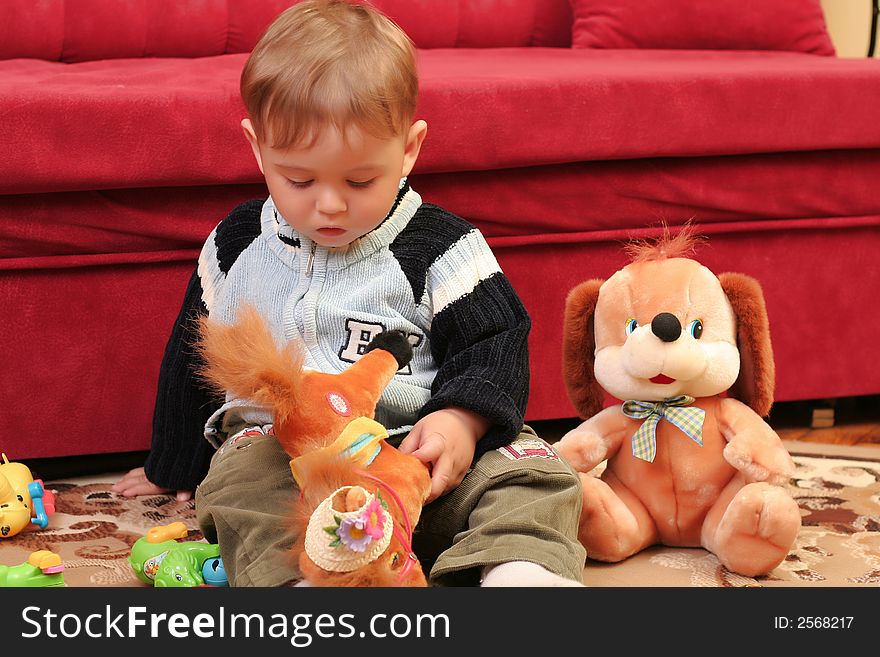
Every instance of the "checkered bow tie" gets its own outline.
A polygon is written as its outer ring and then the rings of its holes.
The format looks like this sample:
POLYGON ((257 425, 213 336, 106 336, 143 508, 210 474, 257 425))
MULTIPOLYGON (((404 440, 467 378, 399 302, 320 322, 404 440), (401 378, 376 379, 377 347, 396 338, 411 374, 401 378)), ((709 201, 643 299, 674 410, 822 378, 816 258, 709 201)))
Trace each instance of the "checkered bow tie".
POLYGON ((656 428, 662 418, 667 420, 702 447, 702 429, 705 416, 705 410, 689 406, 695 401, 693 397, 682 395, 659 402, 628 400, 622 406, 623 413, 631 418, 645 420, 632 438, 632 450, 635 457, 652 463, 656 454, 656 428))

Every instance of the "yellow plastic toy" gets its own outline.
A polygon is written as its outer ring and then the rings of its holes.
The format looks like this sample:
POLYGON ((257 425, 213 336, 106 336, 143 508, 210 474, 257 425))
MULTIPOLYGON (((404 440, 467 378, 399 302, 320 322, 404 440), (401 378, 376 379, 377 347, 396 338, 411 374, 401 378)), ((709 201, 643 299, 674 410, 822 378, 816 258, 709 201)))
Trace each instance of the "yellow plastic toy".
POLYGON ((44 489, 42 480, 34 480, 29 468, 23 464, 9 461, 4 452, 0 466, 0 538, 9 538, 16 535, 29 525, 34 524, 43 529, 48 525, 48 516, 54 512, 54 494, 44 489))

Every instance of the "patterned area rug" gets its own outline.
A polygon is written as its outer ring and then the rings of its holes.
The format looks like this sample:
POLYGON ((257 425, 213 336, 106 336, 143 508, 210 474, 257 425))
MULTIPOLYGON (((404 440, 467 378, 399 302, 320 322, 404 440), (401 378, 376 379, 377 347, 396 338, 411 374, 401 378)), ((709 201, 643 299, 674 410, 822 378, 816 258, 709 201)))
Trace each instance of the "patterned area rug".
POLYGON ((44 482, 46 489, 55 491, 56 512, 49 517, 49 525, 43 530, 31 529, 0 542, 0 565, 14 565, 23 563, 33 551, 47 549, 60 555, 64 564, 65 585, 78 587, 129 586, 145 586, 135 576, 127 560, 132 547, 152 527, 178 521, 184 522, 190 531, 187 540, 203 540, 195 518, 194 502, 177 502, 173 496, 166 495, 125 498, 110 491, 110 487, 121 475, 115 474, 44 482))
MULTIPOLYGON (((798 467, 789 487, 800 507, 804 522, 796 544, 786 561, 767 576, 755 579, 728 572, 712 555, 701 549, 653 547, 617 565, 588 561, 583 578, 588 586, 623 587, 663 586, 670 587, 819 586, 851 587, 880 585, 880 448, 868 446, 848 447, 791 442, 787 445, 798 467)), ((65 584, 78 587, 145 586, 136 579, 127 560, 133 543, 154 526, 180 520, 190 529, 188 540, 203 540, 196 523, 193 502, 177 503, 171 495, 125 499, 109 491, 118 474, 102 476, 46 482, 46 488, 56 491, 56 511, 45 530, 32 529, 0 541, 0 565, 15 565, 26 561, 31 552, 48 548, 63 557, 65 584)))

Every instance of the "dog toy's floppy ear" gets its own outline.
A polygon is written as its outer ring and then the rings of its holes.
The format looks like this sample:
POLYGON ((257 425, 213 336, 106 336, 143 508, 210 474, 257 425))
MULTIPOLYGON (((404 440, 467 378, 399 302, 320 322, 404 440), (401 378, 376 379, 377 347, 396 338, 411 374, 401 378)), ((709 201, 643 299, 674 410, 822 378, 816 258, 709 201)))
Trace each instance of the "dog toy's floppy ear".
POLYGON ((746 275, 737 273, 723 273, 718 276, 721 285, 732 306, 737 319, 737 340, 741 362, 739 376, 729 391, 730 395, 748 405, 761 417, 767 416, 772 406, 775 382, 775 369, 769 331, 769 323, 762 290, 758 281, 746 275))
POLYGON ((592 279, 578 285, 568 295, 565 308, 563 346, 563 373, 569 397, 582 418, 589 418, 601 410, 604 397, 604 391, 596 380, 594 372, 595 348, 594 315, 600 288, 604 281, 600 279, 592 279))

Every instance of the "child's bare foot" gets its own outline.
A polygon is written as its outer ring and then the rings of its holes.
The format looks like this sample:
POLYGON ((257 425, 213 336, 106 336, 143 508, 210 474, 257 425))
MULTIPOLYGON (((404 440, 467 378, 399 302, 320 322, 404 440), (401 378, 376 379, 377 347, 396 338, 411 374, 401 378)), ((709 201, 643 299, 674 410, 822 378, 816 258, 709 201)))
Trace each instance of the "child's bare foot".
MULTIPOLYGON (((132 470, 127 473, 111 487, 112 491, 127 497, 143 495, 151 495, 171 493, 176 491, 160 487, 148 480, 143 467, 139 467, 132 470)), ((192 497, 192 491, 184 490, 180 490, 175 492, 177 501, 189 501, 192 497)))

